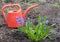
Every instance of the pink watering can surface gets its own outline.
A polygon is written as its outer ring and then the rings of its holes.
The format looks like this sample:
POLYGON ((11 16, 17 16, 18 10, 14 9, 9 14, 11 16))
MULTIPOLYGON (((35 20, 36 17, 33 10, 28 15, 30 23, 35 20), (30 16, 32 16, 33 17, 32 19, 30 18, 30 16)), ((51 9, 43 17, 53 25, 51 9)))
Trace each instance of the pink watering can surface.
POLYGON ((22 13, 22 9, 21 9, 21 6, 19 4, 8 4, 8 5, 5 5, 2 7, 2 14, 5 20, 7 25, 8 25, 8 27, 10 27, 10 28, 15 28, 19 26, 22 26, 23 23, 24 23, 24 20, 29 10, 29 11, 35 7, 38 6, 38 4, 33 5, 27 8, 24 13, 22 13), (4 11, 6 8, 13 7, 13 6, 17 6, 18 7, 18 10, 12 10, 12 11, 8 11, 7 15, 8 14, 8 17, 6 18, 6 13, 4 11), (20 19, 18 19, 19 17, 20 19), (21 21, 19 22, 19 20, 21 21), (20 24, 19 24, 20 23, 20 24))

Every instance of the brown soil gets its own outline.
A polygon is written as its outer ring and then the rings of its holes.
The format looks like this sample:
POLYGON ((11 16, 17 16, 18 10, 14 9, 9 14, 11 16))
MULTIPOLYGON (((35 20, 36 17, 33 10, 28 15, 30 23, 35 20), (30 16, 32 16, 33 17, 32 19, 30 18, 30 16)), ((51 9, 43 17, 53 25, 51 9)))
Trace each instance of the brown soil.
MULTIPOLYGON (((56 8, 52 7, 52 5, 51 4, 56 2, 59 3, 59 1, 57 0, 54 1, 46 1, 45 3, 41 3, 38 7, 32 10, 28 13, 27 18, 29 17, 30 18, 34 20, 35 20, 36 20, 39 14, 43 17, 46 16, 47 18, 47 20, 48 18, 51 24, 56 23, 56 27, 52 27, 54 28, 50 31, 53 31, 51 32, 55 34, 50 36, 52 36, 57 39, 51 40, 47 38, 41 42, 60 42, 60 8, 56 8)), ((9 29, 6 24, 6 22, 5 22, 3 17, 1 12, 0 15, 0 42, 36 42, 29 39, 28 38, 26 35, 26 34, 16 31, 16 29, 9 29)), ((28 6, 28 5, 23 4, 22 6, 22 2, 21 4, 23 13, 24 11, 28 6)), ((2 8, 2 6, 4 5, 0 4, 1 8, 2 8)), ((7 3, 6 2, 6 4, 7 4, 7 3)), ((1 10, 1 9, 0 8, 0 10, 1 10)), ((36 21, 34 21, 34 22, 35 22, 36 21)))

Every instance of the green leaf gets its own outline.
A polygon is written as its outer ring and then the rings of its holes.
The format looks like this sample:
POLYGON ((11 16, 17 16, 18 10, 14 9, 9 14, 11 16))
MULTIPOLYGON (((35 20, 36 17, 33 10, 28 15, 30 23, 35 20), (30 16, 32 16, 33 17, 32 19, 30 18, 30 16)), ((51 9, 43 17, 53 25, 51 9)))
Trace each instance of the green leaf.
POLYGON ((27 21, 25 27, 23 27, 20 29, 18 29, 22 32, 26 33, 29 38, 33 40, 37 40, 36 41, 45 39, 49 34, 49 27, 45 24, 46 18, 45 16, 42 20, 42 17, 40 15, 38 18, 38 24, 37 25, 33 25, 32 22, 27 21))

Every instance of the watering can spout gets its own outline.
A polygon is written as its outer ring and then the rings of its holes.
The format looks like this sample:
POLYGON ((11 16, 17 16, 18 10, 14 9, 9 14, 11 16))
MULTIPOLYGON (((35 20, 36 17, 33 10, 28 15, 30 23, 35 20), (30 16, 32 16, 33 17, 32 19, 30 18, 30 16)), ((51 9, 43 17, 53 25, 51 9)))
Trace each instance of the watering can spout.
POLYGON ((29 7, 28 7, 23 14, 23 18, 25 18, 28 12, 29 11, 35 7, 39 5, 37 4, 34 5, 29 7))

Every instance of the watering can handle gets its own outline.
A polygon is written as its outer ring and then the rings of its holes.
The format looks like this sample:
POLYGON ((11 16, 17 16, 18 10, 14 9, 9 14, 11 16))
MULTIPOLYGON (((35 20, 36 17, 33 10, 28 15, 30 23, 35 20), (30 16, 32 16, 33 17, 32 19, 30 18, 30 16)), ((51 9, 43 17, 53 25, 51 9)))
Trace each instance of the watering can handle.
POLYGON ((21 9, 21 6, 18 4, 9 4, 2 7, 2 15, 3 15, 6 22, 7 19, 5 15, 4 9, 9 7, 16 6, 20 9, 21 9))

